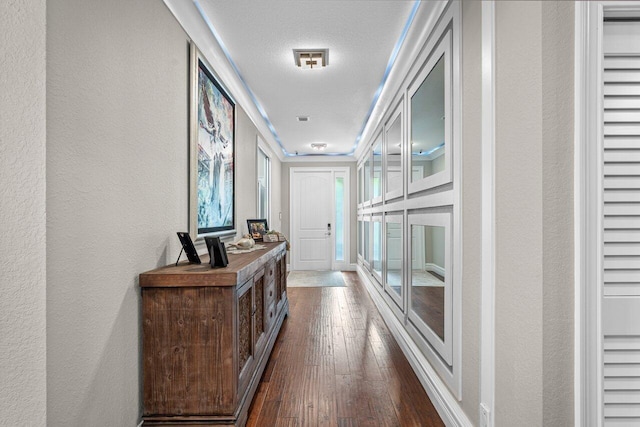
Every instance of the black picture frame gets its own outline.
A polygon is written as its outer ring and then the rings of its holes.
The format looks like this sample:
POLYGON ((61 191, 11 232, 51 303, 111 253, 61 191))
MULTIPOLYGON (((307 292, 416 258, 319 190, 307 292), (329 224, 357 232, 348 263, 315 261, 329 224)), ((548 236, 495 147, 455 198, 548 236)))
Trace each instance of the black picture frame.
POLYGON ((263 235, 266 234, 269 229, 266 219, 247 219, 248 232, 255 241, 263 241, 263 235))
POLYGON ((204 238, 207 246, 210 257, 210 264, 212 268, 221 267, 226 267, 228 264, 228 259, 225 245, 220 239, 219 237, 210 237, 208 236, 204 238))
POLYGON ((182 245, 183 251, 185 252, 190 263, 201 264, 201 261, 189 233, 187 232, 177 232, 178 237, 182 245))

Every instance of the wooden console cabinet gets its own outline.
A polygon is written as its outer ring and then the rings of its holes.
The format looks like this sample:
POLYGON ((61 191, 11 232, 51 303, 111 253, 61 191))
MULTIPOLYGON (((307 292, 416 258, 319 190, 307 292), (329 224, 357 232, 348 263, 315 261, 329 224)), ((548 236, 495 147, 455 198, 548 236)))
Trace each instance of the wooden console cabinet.
POLYGON ((225 268, 211 269, 205 259, 201 265, 187 264, 172 265, 141 274, 139 283, 142 289, 143 369, 143 425, 245 426, 248 410, 283 321, 289 310, 286 289, 286 245, 282 243, 265 243, 267 249, 239 255, 229 255, 229 265, 225 268))

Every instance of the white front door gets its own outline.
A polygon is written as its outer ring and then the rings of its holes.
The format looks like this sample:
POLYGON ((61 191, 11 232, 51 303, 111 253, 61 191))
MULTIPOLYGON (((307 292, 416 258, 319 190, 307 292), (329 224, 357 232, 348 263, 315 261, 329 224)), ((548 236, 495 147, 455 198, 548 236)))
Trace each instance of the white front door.
POLYGON ((293 245, 292 250, 294 270, 331 270, 332 240, 333 180, 331 171, 315 171, 293 170, 291 178, 291 198, 293 245))

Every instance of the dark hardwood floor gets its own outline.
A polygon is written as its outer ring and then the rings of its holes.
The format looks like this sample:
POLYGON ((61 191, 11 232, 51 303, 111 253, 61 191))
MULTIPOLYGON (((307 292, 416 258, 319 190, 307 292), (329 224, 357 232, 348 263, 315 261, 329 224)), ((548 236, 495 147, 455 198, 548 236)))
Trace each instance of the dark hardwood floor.
POLYGON ((305 288, 288 288, 290 313, 283 326, 251 407, 247 426, 440 426, 444 425, 399 347, 392 336, 355 272, 347 272, 343 274, 348 287, 305 288))

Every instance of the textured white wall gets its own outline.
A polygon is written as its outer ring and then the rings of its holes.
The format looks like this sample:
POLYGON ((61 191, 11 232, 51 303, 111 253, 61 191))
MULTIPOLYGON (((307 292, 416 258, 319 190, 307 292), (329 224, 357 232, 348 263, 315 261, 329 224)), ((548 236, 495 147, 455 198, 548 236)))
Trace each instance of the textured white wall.
POLYGON ((481 210, 481 147, 480 141, 481 129, 481 47, 481 2, 473 0, 465 0, 462 4, 462 40, 463 118, 462 157, 462 262, 462 343, 462 408, 474 425, 479 425, 480 331, 480 293, 481 271, 481 210))
POLYGON ((188 147, 187 142, 188 45, 185 34, 161 1, 150 1, 50 0, 47 9, 47 133, 47 252, 48 426, 133 426, 140 416, 140 292, 137 286, 139 273, 174 261, 180 247, 174 232, 187 229, 188 147))
POLYGON ((541 425, 542 416, 542 148, 541 13, 541 2, 497 2, 496 7, 496 236, 496 344, 495 419, 496 425, 541 425))
POLYGON ((542 3, 542 80, 543 108, 542 125, 543 147, 543 278, 543 426, 574 425, 573 407, 574 401, 573 385, 574 353, 574 276, 573 272, 574 254, 573 214, 574 192, 573 186, 574 156, 573 138, 574 110, 574 2, 556 1, 542 3))
POLYGON ((236 179, 235 183, 236 199, 236 208, 237 212, 236 219, 236 239, 248 232, 246 219, 256 218, 257 212, 257 172, 256 168, 257 164, 257 133, 248 115, 238 108, 237 112, 236 147, 236 179))
POLYGON ((573 200, 573 2, 496 2, 496 83, 496 118, 496 366, 495 425, 573 425, 573 383, 573 200))
MULTIPOLYGON (((48 426, 135 426, 141 412, 140 321, 138 273, 175 261, 181 247, 174 232, 188 229, 188 38, 162 2, 152 0, 128 1, 50 0, 48 9, 47 148, 47 250, 48 426)), ((245 220, 256 215, 256 128, 239 106, 236 150, 236 220, 241 231, 246 225, 245 220)), ((273 159, 275 170, 280 171, 278 158, 273 159)), ((281 186, 276 175, 272 185, 281 186)))
POLYGON ((46 9, 45 0, 0 1, 0 116, 0 240, 0 287, 2 294, 0 301, 0 424, 8 426, 44 426, 46 422, 46 288, 45 236, 46 224, 45 209, 46 67, 45 62, 46 36, 45 29, 46 9))

